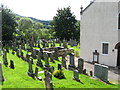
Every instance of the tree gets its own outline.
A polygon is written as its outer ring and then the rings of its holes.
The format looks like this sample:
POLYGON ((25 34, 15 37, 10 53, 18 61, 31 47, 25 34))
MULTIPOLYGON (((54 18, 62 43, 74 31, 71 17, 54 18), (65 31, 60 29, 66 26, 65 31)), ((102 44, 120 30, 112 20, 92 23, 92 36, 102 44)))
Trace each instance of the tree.
POLYGON ((75 14, 74 16, 72 12, 71 14, 71 8, 70 7, 66 7, 68 8, 58 9, 57 12, 56 16, 54 16, 52 24, 53 24, 55 32, 57 33, 55 34, 57 38, 62 39, 60 40, 65 39, 69 40, 71 38, 75 38, 76 30, 76 24, 77 20, 75 18, 75 14))
POLYGON ((15 16, 11 10, 7 8, 2 5, 1 4, 2 12, 2 41, 7 41, 15 39, 14 38, 14 33, 16 33, 16 29, 17 23, 15 20, 15 16))

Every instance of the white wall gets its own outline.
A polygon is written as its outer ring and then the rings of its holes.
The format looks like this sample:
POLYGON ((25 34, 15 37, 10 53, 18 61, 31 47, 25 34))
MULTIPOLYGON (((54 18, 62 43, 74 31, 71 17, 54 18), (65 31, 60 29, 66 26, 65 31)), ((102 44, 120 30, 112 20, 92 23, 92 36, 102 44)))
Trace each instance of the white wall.
POLYGON ((118 41, 118 25, 117 27, 118 21, 118 3, 116 2, 94 2, 91 6, 84 11, 82 16, 81 19, 81 26, 80 41, 81 47, 80 45, 81 51, 81 58, 86 59, 84 60, 93 62, 93 52, 96 50, 100 53, 99 58, 99 63, 108 65, 112 66, 116 66, 117 58, 117 50, 115 50, 114 48, 116 44, 118 41), (109 50, 108 55, 102 55, 102 42, 109 42, 109 50), (111 50, 114 49, 114 50, 114 52, 111 50))

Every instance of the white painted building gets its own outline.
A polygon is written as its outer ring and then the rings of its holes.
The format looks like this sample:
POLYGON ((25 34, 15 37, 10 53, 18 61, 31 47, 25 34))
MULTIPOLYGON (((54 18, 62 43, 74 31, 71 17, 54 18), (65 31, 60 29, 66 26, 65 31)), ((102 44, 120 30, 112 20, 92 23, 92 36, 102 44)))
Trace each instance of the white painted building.
POLYGON ((107 65, 117 67, 115 66, 120 66, 120 0, 95 0, 89 5, 85 8, 86 9, 81 10, 81 17, 80 34, 80 47, 81 51, 80 56, 82 58, 86 61, 93 62, 95 62, 107 65))

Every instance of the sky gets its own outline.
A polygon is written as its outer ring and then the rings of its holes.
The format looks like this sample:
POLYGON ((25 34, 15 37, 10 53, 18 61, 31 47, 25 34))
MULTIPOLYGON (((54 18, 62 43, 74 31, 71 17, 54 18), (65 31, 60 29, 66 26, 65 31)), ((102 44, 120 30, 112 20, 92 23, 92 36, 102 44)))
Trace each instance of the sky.
POLYGON ((2 4, 6 6, 10 9, 15 13, 23 16, 32 17, 42 20, 52 20, 55 15, 56 15, 58 8, 65 8, 69 6, 71 7, 71 12, 73 12, 73 13, 76 17, 77 20, 80 20, 80 8, 82 4, 83 8, 85 8, 92 0, 0 0, 1 1, 2 1, 2 4))

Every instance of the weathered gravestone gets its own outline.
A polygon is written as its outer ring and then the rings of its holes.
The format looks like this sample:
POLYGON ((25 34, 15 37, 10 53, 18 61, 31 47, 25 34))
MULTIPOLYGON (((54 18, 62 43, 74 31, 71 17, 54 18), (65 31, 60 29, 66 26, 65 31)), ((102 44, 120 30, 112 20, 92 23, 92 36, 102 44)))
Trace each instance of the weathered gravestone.
POLYGON ((33 72, 32 63, 30 59, 28 62, 28 75, 32 77, 33 79, 35 75, 33 72))
POLYGON ((78 65, 77 70, 78 68, 79 73, 83 73, 84 61, 82 58, 79 58, 78 61, 78 65))
POLYGON ((6 67, 8 64, 7 58, 7 54, 6 49, 3 49, 3 62, 6 67))
POLYGON ((50 62, 56 63, 55 62, 53 57, 53 53, 51 53, 50 56, 50 62))
POLYGON ((54 67, 52 67, 54 66, 50 67, 50 72, 53 73, 54 71, 54 67))
POLYGON ((45 82, 46 90, 55 90, 53 88, 52 79, 52 75, 48 72, 46 71, 44 72, 45 76, 44 80, 45 82))
POLYGON ((35 60, 37 58, 36 54, 36 50, 34 48, 32 51, 32 56, 35 60))
POLYGON ((10 66, 9 67, 13 69, 15 68, 14 65, 14 64, 13 60, 10 60, 10 66))
POLYGON ((43 53, 44 58, 45 62, 44 68, 48 70, 49 70, 50 67, 48 59, 48 54, 47 53, 43 53))
POLYGON ((0 82, 3 82, 4 80, 2 69, 2 63, 0 61, 0 82))
POLYGON ((58 60, 58 48, 55 48, 54 50, 54 54, 55 60, 58 60))
POLYGON ((102 80, 106 82, 108 81, 108 66, 100 65, 102 64, 96 64, 95 62, 94 69, 94 76, 95 76, 102 80))
POLYGON ((58 64, 58 70, 62 70, 62 68, 61 64, 58 64))
POLYGON ((35 71, 35 76, 38 80, 38 68, 36 66, 35 71))
POLYGON ((19 58, 20 57, 19 53, 19 49, 18 51, 17 49, 16 54, 19 58))
POLYGON ((38 55, 38 60, 36 65, 42 67, 43 67, 42 61, 41 60, 42 54, 39 50, 38 55))
POLYGON ((74 58, 74 54, 72 53, 70 53, 70 62, 68 66, 68 69, 73 70, 75 69, 75 65, 74 58))
POLYGON ((75 80, 79 82, 80 82, 79 75, 79 74, 78 70, 74 70, 73 73, 73 80, 75 80))
POLYGON ((66 52, 64 52, 64 54, 62 56, 62 66, 66 69, 67 69, 66 62, 65 56, 66 58, 66 52))

